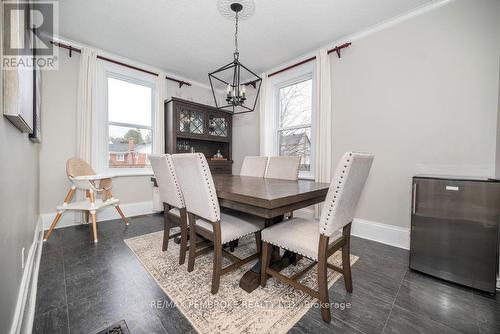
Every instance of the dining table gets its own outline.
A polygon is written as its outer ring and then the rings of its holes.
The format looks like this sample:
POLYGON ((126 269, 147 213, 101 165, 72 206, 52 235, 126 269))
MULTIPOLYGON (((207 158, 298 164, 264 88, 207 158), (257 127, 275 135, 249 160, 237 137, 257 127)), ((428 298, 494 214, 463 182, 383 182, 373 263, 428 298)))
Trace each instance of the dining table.
MULTIPOLYGON (((323 202, 326 197, 330 184, 301 179, 297 180, 288 180, 234 175, 228 174, 214 174, 213 178, 220 207, 238 211, 264 218, 266 227, 284 221, 285 214, 323 202)), ((249 293, 260 285, 260 259, 257 264, 243 275, 240 281, 240 287, 249 293)), ((273 247, 271 259, 271 264, 280 271, 288 264, 283 263, 279 253, 279 248, 273 247)))

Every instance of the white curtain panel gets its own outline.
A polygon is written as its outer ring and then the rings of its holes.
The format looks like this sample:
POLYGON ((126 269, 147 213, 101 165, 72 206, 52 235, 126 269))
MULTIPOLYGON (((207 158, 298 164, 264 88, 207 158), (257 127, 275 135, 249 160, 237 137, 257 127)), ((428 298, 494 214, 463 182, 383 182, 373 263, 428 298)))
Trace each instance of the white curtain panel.
MULTIPOLYGON (((94 163, 94 168, 96 162, 92 160, 92 140, 93 134, 92 123, 95 116, 95 112, 97 100, 97 51, 91 48, 83 47, 81 52, 80 61, 78 81, 77 101, 76 136, 76 155, 91 164, 94 163)), ((75 220, 84 223, 83 212, 80 214, 75 214, 75 220)), ((82 200, 85 198, 83 192, 79 191, 77 195, 78 200, 82 200)))
POLYGON ((262 81, 260 90, 259 103, 260 141, 260 156, 269 156, 274 154, 273 149, 273 144, 274 140, 273 135, 273 128, 274 120, 272 115, 273 113, 271 104, 273 99, 272 96, 272 87, 271 81, 268 77, 267 73, 262 73, 261 75, 262 81))
MULTIPOLYGON (((330 59, 326 48, 320 50, 316 56, 316 83, 315 106, 316 113, 315 128, 315 180, 318 182, 324 182, 329 183, 331 179, 332 167, 332 115, 332 101, 330 59)), ((322 205, 315 205, 315 217, 319 217, 322 205)))
POLYGON ((96 76, 97 60, 97 52, 91 48, 84 47, 81 52, 78 82, 77 103, 77 121, 76 128, 77 156, 88 162, 92 165, 92 120, 96 102, 96 90, 97 80, 96 76))
POLYGON ((155 114, 155 121, 154 126, 155 128, 153 140, 153 154, 164 154, 164 104, 166 96, 166 73, 160 71, 157 78, 156 87, 156 91, 155 114))
MULTIPOLYGON (((165 99, 167 95, 166 88, 166 73, 159 71, 156 86, 155 116, 153 143, 153 154, 164 154, 164 105, 165 99)), ((162 202, 160 198, 160 193, 158 187, 153 187, 153 211, 159 212, 163 210, 163 206, 162 202)))

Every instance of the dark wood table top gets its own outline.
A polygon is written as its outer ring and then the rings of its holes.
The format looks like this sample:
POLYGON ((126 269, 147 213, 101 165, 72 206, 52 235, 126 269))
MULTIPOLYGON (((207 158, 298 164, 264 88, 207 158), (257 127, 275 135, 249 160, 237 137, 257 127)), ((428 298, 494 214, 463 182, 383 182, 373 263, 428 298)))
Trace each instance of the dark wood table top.
POLYGON ((271 179, 233 175, 221 175, 214 175, 214 181, 217 193, 221 206, 243 211, 267 218, 272 218, 289 211, 295 210, 324 201, 330 184, 326 183, 320 183, 308 180, 301 180, 293 181, 289 180, 271 179))
MULTIPOLYGON (((312 205, 323 202, 326 196, 330 183, 321 183, 309 180, 298 180, 296 181, 243 176, 223 174, 215 174, 213 177, 220 206, 225 207, 252 214, 268 219, 277 217, 291 211, 300 209, 312 205)), ((156 187, 156 181, 154 177, 150 178, 156 187)))

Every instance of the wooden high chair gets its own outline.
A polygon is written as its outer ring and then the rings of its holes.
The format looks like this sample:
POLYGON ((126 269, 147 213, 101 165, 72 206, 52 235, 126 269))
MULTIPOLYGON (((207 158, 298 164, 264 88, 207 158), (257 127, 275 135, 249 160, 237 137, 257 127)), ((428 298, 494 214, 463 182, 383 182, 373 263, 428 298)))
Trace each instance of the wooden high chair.
POLYGON ((63 204, 57 207, 57 214, 52 223, 44 238, 44 242, 49 238, 53 230, 59 221, 64 211, 69 210, 84 211, 87 223, 90 215, 92 221, 92 225, 94 241, 96 244, 98 241, 97 237, 96 212, 99 210, 112 205, 115 207, 125 224, 129 224, 127 220, 119 206, 119 200, 112 197, 112 179, 115 175, 98 175, 87 162, 77 157, 73 157, 68 160, 66 166, 67 175, 72 183, 72 185, 64 200, 63 204), (77 189, 84 190, 86 194, 86 200, 70 203, 74 194, 77 189), (101 193, 101 199, 95 199, 95 193, 101 193))

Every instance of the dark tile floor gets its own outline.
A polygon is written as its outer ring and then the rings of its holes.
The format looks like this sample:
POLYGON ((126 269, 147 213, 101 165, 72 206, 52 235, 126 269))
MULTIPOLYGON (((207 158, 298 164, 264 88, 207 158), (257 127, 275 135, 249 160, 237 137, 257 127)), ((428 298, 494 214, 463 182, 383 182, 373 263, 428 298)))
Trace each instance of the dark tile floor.
MULTIPOLYGON (((195 332, 177 308, 151 308, 152 301, 169 301, 167 297, 122 240, 135 236, 162 230, 162 215, 131 218, 127 229, 120 220, 98 223, 100 240, 96 246, 92 244, 89 226, 68 227, 56 230, 44 245, 40 267, 34 333, 88 333, 96 329, 125 319, 132 333, 184 333, 195 332)), ((500 297, 492 297, 470 289, 448 283, 408 270, 408 251, 353 237, 352 242, 352 253, 361 257, 352 268, 353 274, 354 290, 352 294, 346 293, 342 279, 338 280, 330 290, 330 302, 339 302, 339 307, 332 309, 333 318, 331 324, 324 324, 318 309, 312 309, 291 329, 290 333, 317 333, 321 332, 354 333, 500 333, 500 297)))

